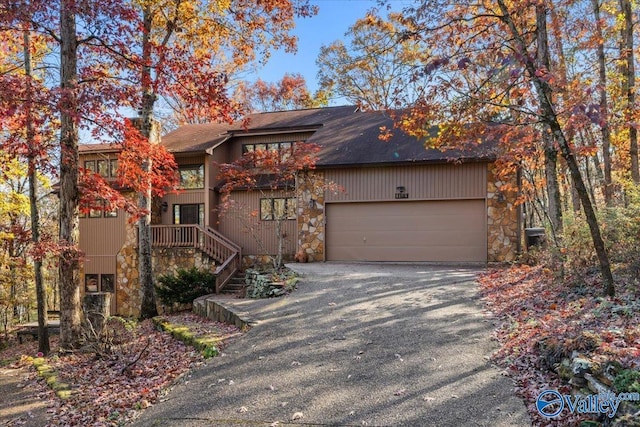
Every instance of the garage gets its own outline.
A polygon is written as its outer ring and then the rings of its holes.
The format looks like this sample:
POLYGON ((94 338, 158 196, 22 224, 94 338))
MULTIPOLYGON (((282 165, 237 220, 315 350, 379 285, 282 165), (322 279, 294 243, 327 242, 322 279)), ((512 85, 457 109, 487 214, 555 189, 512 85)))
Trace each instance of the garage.
POLYGON ((486 262, 487 258, 486 208, 484 199, 466 200, 411 201, 344 203, 331 203, 326 205, 326 252, 327 260, 334 261, 422 261, 445 262, 486 262))

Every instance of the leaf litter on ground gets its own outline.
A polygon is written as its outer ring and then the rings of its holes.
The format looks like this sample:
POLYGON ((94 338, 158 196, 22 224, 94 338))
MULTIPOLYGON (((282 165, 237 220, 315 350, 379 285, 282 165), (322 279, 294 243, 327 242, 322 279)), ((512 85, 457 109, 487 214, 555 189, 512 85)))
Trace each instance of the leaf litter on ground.
POLYGON ((578 426, 582 422, 590 419, 588 415, 565 414, 559 419, 547 419, 540 416, 536 408, 536 398, 543 390, 554 389, 564 394, 571 393, 572 387, 561 379, 551 368, 556 359, 578 353, 600 363, 614 361, 626 368, 640 369, 640 312, 638 304, 640 293, 638 285, 632 278, 617 283, 616 298, 602 297, 602 284, 596 275, 578 278, 568 277, 561 281, 550 269, 539 266, 518 265, 485 273, 479 277, 481 292, 489 314, 493 317, 497 328, 496 335, 501 347, 493 354, 493 359, 515 381, 516 391, 524 400, 534 425, 555 426, 578 426))
MULTIPOLYGON (((143 321, 136 326, 131 340, 118 347, 116 354, 106 357, 99 357, 94 353, 80 351, 57 355, 58 341, 56 336, 51 339, 52 351, 46 361, 56 374, 56 380, 61 383, 69 384, 72 392, 70 398, 62 399, 31 369, 28 380, 40 398, 49 402, 50 426, 84 425, 101 426, 118 426, 130 421, 146 408, 158 402, 172 385, 180 378, 204 363, 204 359, 200 351, 188 346, 156 328, 151 321, 143 321)), ((241 334, 240 330, 234 326, 212 321, 190 313, 163 316, 170 322, 188 327, 195 336, 218 336, 217 346, 222 349, 228 340, 241 334)), ((33 341, 3 351, 0 355, 1 360, 16 360, 11 367, 17 368, 29 366, 37 351, 37 342, 33 341)))

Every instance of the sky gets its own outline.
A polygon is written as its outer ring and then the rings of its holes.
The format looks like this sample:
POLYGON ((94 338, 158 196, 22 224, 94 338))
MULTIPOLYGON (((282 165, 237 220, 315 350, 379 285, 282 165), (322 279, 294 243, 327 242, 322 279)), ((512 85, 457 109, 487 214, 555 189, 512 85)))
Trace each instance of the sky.
MULTIPOLYGON (((310 3, 317 5, 319 9, 318 14, 310 18, 296 19, 296 27, 293 32, 298 38, 298 49, 296 54, 289 54, 279 51, 273 52, 268 63, 260 69, 255 72, 253 76, 267 82, 275 82, 280 80, 285 73, 293 74, 297 73, 302 74, 306 81, 309 90, 312 94, 319 88, 316 81, 317 69, 315 62, 320 51, 321 45, 327 45, 339 39, 344 39, 344 35, 350 27, 360 18, 364 17, 367 11, 377 6, 376 0, 311 0, 310 3)), ((404 1, 397 1, 397 5, 402 5, 404 1)))

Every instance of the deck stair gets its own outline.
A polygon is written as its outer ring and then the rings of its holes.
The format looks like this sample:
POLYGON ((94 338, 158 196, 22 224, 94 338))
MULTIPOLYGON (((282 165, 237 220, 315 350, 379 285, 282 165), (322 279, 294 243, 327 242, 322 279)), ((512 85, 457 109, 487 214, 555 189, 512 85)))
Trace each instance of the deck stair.
POLYGON ((157 225, 151 226, 152 236, 152 247, 172 248, 179 247, 187 248, 192 247, 197 249, 216 261, 216 268, 214 272, 216 276, 216 293, 220 293, 225 290, 234 277, 240 270, 242 259, 242 248, 212 228, 205 228, 196 224, 185 224, 183 225, 157 225))
POLYGON ((244 297, 246 293, 246 279, 244 274, 242 271, 238 271, 228 282, 222 291, 222 294, 234 295, 240 298, 244 297))

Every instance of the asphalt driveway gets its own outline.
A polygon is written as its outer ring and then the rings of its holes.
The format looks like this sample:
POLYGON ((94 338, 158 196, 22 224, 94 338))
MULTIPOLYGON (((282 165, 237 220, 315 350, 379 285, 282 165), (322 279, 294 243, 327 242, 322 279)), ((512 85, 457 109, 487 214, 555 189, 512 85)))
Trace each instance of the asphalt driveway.
POLYGON ((473 279, 478 271, 471 268, 412 265, 315 263, 290 266, 305 275, 295 292, 286 298, 263 300, 235 300, 231 303, 258 321, 257 325, 227 348, 224 355, 213 359, 172 390, 164 401, 146 410, 133 425, 140 426, 268 426, 272 425, 461 426, 523 426, 531 425, 522 401, 514 396, 512 382, 489 363, 488 357, 496 347, 491 338, 492 323, 484 317, 473 279))

